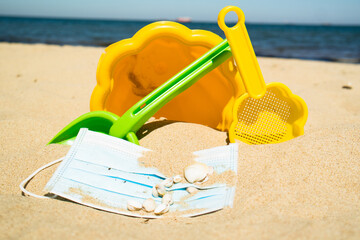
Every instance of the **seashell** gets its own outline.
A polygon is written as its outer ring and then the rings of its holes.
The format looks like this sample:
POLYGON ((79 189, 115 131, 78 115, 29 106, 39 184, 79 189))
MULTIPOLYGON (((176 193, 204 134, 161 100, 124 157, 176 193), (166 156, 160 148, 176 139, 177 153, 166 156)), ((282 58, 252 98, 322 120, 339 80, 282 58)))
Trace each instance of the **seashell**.
POLYGON ((135 200, 128 200, 127 203, 127 209, 130 211, 137 211, 141 209, 142 208, 142 204, 139 202, 135 200))
POLYGON ((174 183, 178 183, 181 182, 182 178, 180 175, 177 175, 173 177, 173 181, 174 183))
POLYGON ((144 201, 142 206, 145 211, 148 212, 153 212, 155 210, 156 206, 155 200, 151 198, 149 198, 144 201))
POLYGON ((204 179, 198 182, 199 183, 201 184, 204 183, 209 180, 209 178, 207 175, 204 179))
POLYGON ((191 187, 187 187, 186 190, 189 194, 196 194, 199 190, 197 188, 190 186, 191 187))
POLYGON ((169 211, 170 206, 168 205, 170 204, 166 204, 162 203, 160 204, 155 208, 154 213, 157 215, 161 215, 169 211))
POLYGON ((173 178, 167 178, 161 182, 161 186, 162 185, 166 187, 169 188, 173 185, 174 181, 173 183, 173 178))
POLYGON ((172 205, 174 202, 172 196, 172 194, 168 193, 167 193, 163 196, 162 201, 162 203, 165 204, 172 205))
POLYGON ((351 83, 349 83, 347 84, 342 86, 343 89, 346 89, 351 90, 352 88, 351 83))
POLYGON ((156 190, 158 194, 158 196, 162 197, 166 192, 166 190, 164 186, 165 185, 160 184, 156 184, 155 187, 156 190))
POLYGON ((192 183, 201 181, 205 179, 208 173, 208 166, 204 165, 205 164, 196 163, 185 168, 184 171, 184 175, 186 179, 189 183, 192 183))
POLYGON ((159 197, 156 187, 154 186, 152 189, 152 194, 155 198, 159 197))

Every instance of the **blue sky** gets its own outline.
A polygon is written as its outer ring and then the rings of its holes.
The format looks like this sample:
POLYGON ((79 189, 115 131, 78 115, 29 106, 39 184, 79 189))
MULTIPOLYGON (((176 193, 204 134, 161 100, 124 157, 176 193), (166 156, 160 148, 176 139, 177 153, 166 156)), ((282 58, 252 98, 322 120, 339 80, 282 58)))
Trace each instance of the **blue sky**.
MULTIPOLYGON (((167 19, 172 20, 182 16, 189 16, 195 21, 217 21, 217 15, 222 8, 228 5, 234 5, 239 7, 244 11, 247 22, 271 23, 294 23, 317 24, 327 23, 334 24, 353 24, 360 25, 360 0, 279 0, 264 0, 260 1, 252 0, 145 0, 75 0, 0 0, 0 15, 34 16, 47 17, 118 19, 147 19, 152 20, 167 19)), ((228 20, 236 20, 234 16, 230 15, 228 20)))

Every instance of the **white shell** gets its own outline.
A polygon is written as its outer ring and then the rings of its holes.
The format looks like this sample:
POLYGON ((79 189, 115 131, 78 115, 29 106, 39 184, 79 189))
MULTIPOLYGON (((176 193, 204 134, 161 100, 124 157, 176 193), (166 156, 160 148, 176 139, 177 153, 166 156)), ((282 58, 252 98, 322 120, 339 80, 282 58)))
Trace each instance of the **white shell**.
POLYGON ((162 197, 166 192, 166 190, 164 186, 165 185, 160 184, 156 184, 155 187, 158 194, 158 196, 162 197))
POLYGON ((162 201, 163 202, 161 203, 166 204, 172 205, 174 202, 172 196, 172 194, 168 193, 167 193, 163 196, 162 201))
POLYGON ((169 211, 169 207, 171 207, 167 204, 162 203, 160 204, 155 208, 154 213, 157 215, 161 215, 169 211))
POLYGON ((127 203, 127 209, 130 211, 137 211, 141 209, 142 208, 142 204, 139 202, 135 200, 129 200, 127 203))
POLYGON ((199 190, 197 188, 190 186, 191 187, 187 187, 186 190, 189 194, 194 194, 198 192, 199 190))
POLYGON ((152 189, 152 194, 155 198, 159 197, 157 190, 155 187, 155 185, 152 189))
POLYGON ((148 212, 152 212, 154 211, 156 207, 156 204, 154 200, 155 199, 149 198, 144 201, 142 206, 145 211, 148 212))
POLYGON ((196 163, 185 168, 184 171, 184 175, 186 179, 189 183, 192 183, 201 181, 205 179, 208 173, 208 168, 206 165, 198 163, 196 163))
POLYGON ((173 185, 174 181, 173 183, 173 178, 167 178, 161 182, 161 186, 162 185, 166 187, 169 188, 173 185))
POLYGON ((174 183, 178 183, 181 182, 182 178, 180 175, 177 175, 173 177, 173 179, 174 183))
POLYGON ((207 180, 208 182, 209 177, 207 175, 204 179, 198 182, 199 183, 201 184, 206 182, 207 180))

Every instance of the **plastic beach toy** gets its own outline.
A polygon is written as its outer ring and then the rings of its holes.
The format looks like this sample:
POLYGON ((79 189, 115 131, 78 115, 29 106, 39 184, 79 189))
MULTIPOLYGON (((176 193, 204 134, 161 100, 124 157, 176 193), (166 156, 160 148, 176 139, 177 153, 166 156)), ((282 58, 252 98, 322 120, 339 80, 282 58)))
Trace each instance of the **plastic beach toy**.
MULTIPOLYGON (((144 123, 168 102, 191 86, 200 79, 232 56, 230 49, 241 52, 234 55, 237 67, 244 81, 247 92, 238 99, 233 111, 225 108, 226 116, 233 113, 234 117, 229 133, 230 142, 234 142, 237 139, 252 144, 273 143, 288 140, 303 133, 303 129, 307 116, 307 109, 304 101, 291 93, 287 87, 279 83, 273 83, 265 88, 265 84, 247 33, 244 22, 244 15, 239 8, 230 6, 222 10, 219 15, 219 25, 224 31, 230 42, 224 40, 149 94, 133 106, 120 117, 113 113, 102 111, 91 112, 83 115, 73 121, 55 136, 49 143, 67 143, 76 136, 80 128, 86 127, 91 130, 106 133, 113 136, 126 139, 131 142, 138 144, 136 132, 144 123), (223 19, 229 11, 235 11, 239 17, 238 23, 230 29, 226 27, 223 19), (251 132, 246 128, 242 128, 238 125, 250 126, 251 132), (256 100, 266 102, 261 107, 256 100), (254 104, 246 104, 253 99, 254 104), (287 126, 281 129, 283 125, 287 126), (271 97, 267 98, 270 93, 271 97)), ((113 88, 112 81, 104 83, 111 86, 103 88, 108 90, 113 88)))
POLYGON ((261 144, 278 143, 293 139, 298 136, 303 135, 304 131, 304 126, 306 122, 308 114, 308 109, 303 99, 292 93, 290 89, 283 83, 272 83, 266 84, 266 93, 261 99, 253 99, 246 93, 236 100, 233 111, 234 120, 229 131, 229 140, 233 143, 239 141, 251 144, 261 144))
MULTIPOLYGON (((191 30, 183 25, 173 22, 163 21, 149 24, 141 29, 131 38, 120 41, 109 46, 99 60, 97 71, 97 84, 93 91, 90 102, 90 111, 108 111, 121 116, 136 103, 215 46, 222 42, 222 38, 211 32, 203 30, 191 30)), ((204 76, 185 92, 178 96, 154 113, 154 117, 164 117, 172 120, 196 123, 204 125, 224 131, 229 129, 232 118, 231 110, 235 99, 245 92, 241 79, 238 74, 231 58, 226 62, 204 76)))
POLYGON ((293 94, 288 87, 281 83, 272 83, 265 85, 265 83, 250 40, 245 25, 245 16, 239 7, 229 6, 221 10, 218 19, 218 23, 220 27, 224 32, 228 41, 237 64, 238 69, 248 92, 236 100, 233 111, 233 120, 229 132, 229 139, 231 143, 237 140, 251 144, 262 144, 283 142, 299 136, 303 134, 308 112, 305 102, 298 96, 293 94), (238 21, 236 25, 230 28, 226 26, 224 21, 226 14, 234 10, 238 17, 238 21))

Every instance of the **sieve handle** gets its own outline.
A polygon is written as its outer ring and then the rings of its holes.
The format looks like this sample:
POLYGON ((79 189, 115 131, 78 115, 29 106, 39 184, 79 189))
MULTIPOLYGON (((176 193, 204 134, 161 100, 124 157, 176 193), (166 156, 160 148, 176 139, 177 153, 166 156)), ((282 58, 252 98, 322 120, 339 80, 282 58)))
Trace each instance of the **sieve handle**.
POLYGON ((257 99, 263 97, 266 91, 266 86, 254 51, 245 25, 245 18, 244 14, 240 8, 233 6, 227 6, 221 10, 218 16, 218 23, 219 27, 223 30, 225 34, 231 49, 231 51, 235 60, 237 68, 241 76, 246 89, 250 97, 257 99), (235 12, 238 17, 238 21, 234 27, 228 27, 225 23, 225 16, 230 12, 235 12))

